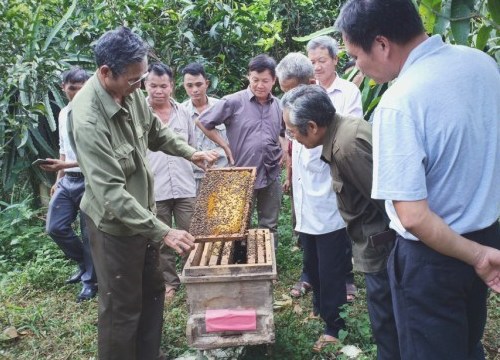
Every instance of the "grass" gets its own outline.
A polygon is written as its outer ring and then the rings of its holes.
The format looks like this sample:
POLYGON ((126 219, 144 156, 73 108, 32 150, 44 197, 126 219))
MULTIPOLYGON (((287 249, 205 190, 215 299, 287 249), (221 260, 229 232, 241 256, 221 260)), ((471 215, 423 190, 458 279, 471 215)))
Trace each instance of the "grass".
MULTIPOLYGON (((39 233, 36 240, 38 247, 32 259, 25 263, 11 264, 10 268, 17 270, 4 273, 0 278, 0 331, 13 326, 20 336, 16 339, 8 340, 6 335, 0 334, 0 359, 13 360, 88 360, 97 358, 97 300, 79 304, 75 302, 80 286, 63 285, 66 278, 74 270, 74 266, 64 259, 60 251, 46 235, 39 233)), ((283 210, 280 219, 280 243, 277 251, 278 279, 274 286, 274 299, 276 306, 274 313, 276 343, 272 346, 245 346, 239 359, 249 360, 270 359, 296 360, 307 359, 347 359, 339 351, 340 347, 331 347, 319 355, 311 353, 312 345, 322 332, 323 326, 322 321, 308 318, 311 309, 311 294, 295 301, 288 296, 289 289, 300 275, 302 253, 295 246, 290 224, 289 201, 285 195, 283 210)), ((343 343, 357 346, 362 352, 358 359, 376 359, 376 348, 371 337, 365 299, 364 282, 361 274, 355 274, 360 294, 355 303, 344 308, 343 315, 347 324, 346 332, 342 334, 343 343)), ((186 344, 185 327, 188 314, 185 302, 185 292, 183 288, 165 309, 162 348, 168 359, 174 359, 183 355, 198 355, 186 344)), ((489 316, 483 341, 486 349, 488 360, 500 360, 500 295, 491 294, 489 301, 489 316)))

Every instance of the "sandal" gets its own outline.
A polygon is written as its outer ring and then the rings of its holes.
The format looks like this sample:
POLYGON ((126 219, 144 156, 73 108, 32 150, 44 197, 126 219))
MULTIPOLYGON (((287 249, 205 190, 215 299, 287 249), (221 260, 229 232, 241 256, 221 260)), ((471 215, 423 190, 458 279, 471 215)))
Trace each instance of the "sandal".
POLYGON ((322 351, 325 346, 333 344, 337 344, 339 341, 338 339, 330 335, 323 334, 320 337, 314 344, 312 350, 314 352, 318 353, 322 351))
POLYGON ((347 302, 350 303, 354 302, 356 298, 357 294, 357 290, 356 286, 352 283, 346 283, 347 302))
POLYGON ((290 291, 290 296, 297 298, 301 297, 305 295, 312 290, 312 286, 309 283, 301 281, 298 281, 292 288, 290 291))

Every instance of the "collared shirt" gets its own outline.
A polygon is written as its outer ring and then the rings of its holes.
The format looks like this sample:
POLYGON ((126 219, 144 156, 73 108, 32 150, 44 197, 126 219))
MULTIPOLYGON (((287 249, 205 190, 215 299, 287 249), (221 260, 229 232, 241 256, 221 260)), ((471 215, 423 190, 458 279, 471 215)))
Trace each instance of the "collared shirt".
MULTIPOLYGON (((226 167, 229 164, 225 152, 221 147, 211 140, 195 125, 195 130, 196 146, 197 150, 202 151, 215 150, 219 156, 213 167, 214 168, 226 167)), ((190 99, 189 99, 180 104, 185 107, 190 115, 193 125, 200 115, 190 99)), ((205 176, 205 172, 200 168, 194 164, 192 164, 195 178, 200 179, 205 176)), ((227 142, 228 142, 225 125, 221 124, 215 127, 222 138, 227 142)), ((207 96, 208 108, 212 107, 219 99, 207 96)))
MULTIPOLYGON (((155 201, 161 201, 171 199, 188 198, 196 196, 196 187, 192 164, 191 162, 183 158, 166 154, 160 151, 156 152, 148 151, 147 156, 150 165, 154 176, 154 185, 155 201)), ((172 99, 169 100, 172 107, 170 117, 167 123, 163 125, 171 130, 178 135, 190 145, 195 147, 194 124, 190 119, 189 114, 186 109, 172 99)))
POLYGON ((426 199, 431 210, 440 217, 453 231, 462 234, 486 228, 496 221, 500 215, 500 74, 497 63, 488 55, 476 49, 444 43, 438 34, 427 39, 411 51, 397 79, 383 96, 375 112, 373 130, 374 148, 374 171, 372 197, 386 200, 387 213, 391 219, 391 227, 406 239, 418 239, 404 228, 394 209, 393 201, 417 201, 426 199))
POLYGON ((296 225, 295 230, 299 232, 314 235, 319 235, 329 233, 344 228, 346 225, 339 212, 337 205, 336 195, 332 188, 332 180, 329 166, 320 157, 322 150, 322 145, 309 150, 294 140, 292 151, 292 176, 294 203, 296 218, 296 225))
POLYGON ((148 148, 153 151, 160 151, 190 159, 196 150, 187 144, 184 140, 162 124, 160 120, 152 113, 143 94, 139 89, 125 98, 122 106, 116 103, 109 93, 104 88, 95 74, 77 94, 72 103, 73 109, 69 116, 68 129, 70 138, 74 141, 76 154, 82 171, 85 176, 85 193, 81 202, 81 208, 94 222, 101 231, 116 236, 128 236, 141 234, 159 243, 171 229, 155 216, 155 206, 153 177, 146 158, 146 152, 148 148))
MULTIPOLYGON (((70 103, 63 108, 62 108, 59 114, 58 120, 59 128, 59 153, 65 156, 65 161, 71 162, 73 161, 77 161, 76 156, 68 138, 67 125, 68 114, 71 109, 71 103, 70 103)), ((81 172, 80 167, 74 167, 63 170, 66 172, 81 172)))
POLYGON ((326 91, 335 107, 337 113, 344 115, 351 115, 363 118, 361 95, 359 88, 353 83, 342 78, 337 74, 333 83, 326 91))
POLYGON ((353 242, 354 267, 358 270, 365 272, 377 272, 384 269, 389 252, 389 247, 373 247, 369 240, 369 236, 383 231, 387 229, 387 222, 385 218, 383 202, 374 200, 370 197, 372 182, 372 147, 371 142, 372 130, 371 125, 362 119, 353 117, 336 114, 333 121, 328 126, 323 144, 322 159, 329 164, 333 183, 333 188, 337 195, 337 205, 347 225, 347 231, 353 242))
POLYGON ((267 103, 261 104, 248 88, 225 97, 201 114, 199 120, 209 131, 219 124, 225 124, 230 148, 235 161, 235 166, 242 167, 257 167, 257 176, 254 189, 264 188, 279 177, 281 168, 279 164, 282 155, 282 151, 279 140, 282 124, 282 112, 278 99, 270 94, 267 103))

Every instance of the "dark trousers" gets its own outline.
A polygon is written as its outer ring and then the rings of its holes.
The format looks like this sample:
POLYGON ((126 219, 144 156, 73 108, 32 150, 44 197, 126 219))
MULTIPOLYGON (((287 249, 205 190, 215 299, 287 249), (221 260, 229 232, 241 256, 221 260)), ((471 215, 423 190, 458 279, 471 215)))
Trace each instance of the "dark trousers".
POLYGON ((394 315, 389 280, 387 270, 385 269, 376 273, 365 273, 365 278, 366 286, 368 311, 370 319, 372 331, 374 337, 377 345, 377 360, 397 360, 401 359, 398 341, 398 337, 394 315))
MULTIPOLYGON (((476 274, 472 266, 453 258, 445 256, 431 249, 421 242, 411 241, 398 236, 396 244, 389 258, 388 268, 402 359, 417 360, 458 360, 485 359, 485 354, 481 343, 487 314, 487 286, 476 274)), ((483 230, 462 235, 478 243, 500 249, 500 230, 499 225, 496 221, 493 225, 483 230)))
POLYGON ((278 243, 278 222, 282 196, 282 188, 279 177, 268 184, 266 187, 254 190, 251 214, 255 208, 257 209, 258 223, 258 227, 268 229, 274 234, 274 245, 276 250, 278 243))
POLYGON ((64 176, 59 181, 55 192, 50 201, 48 210, 46 226, 46 231, 68 258, 75 261, 84 272, 80 279, 85 286, 94 287, 97 281, 96 275, 90 250, 90 246, 86 228, 84 216, 80 216, 81 238, 73 230, 72 225, 78 215, 80 203, 84 193, 85 187, 83 177, 74 177, 64 176))
POLYGON ((100 231, 89 217, 85 215, 91 242, 91 250, 99 282, 98 351, 100 360, 154 360, 163 358, 160 351, 161 334, 163 322, 164 296, 165 288, 163 279, 159 269, 159 245, 140 235, 130 236, 113 236, 100 231))
POLYGON ((303 248, 303 262, 311 284, 313 289, 313 307, 320 315, 325 322, 325 334, 338 337, 338 331, 344 327, 344 322, 340 317, 340 312, 339 308, 346 303, 346 289, 345 285, 346 275, 346 263, 345 259, 346 253, 345 229, 341 229, 330 233, 319 235, 314 235, 299 233, 299 238, 303 248))

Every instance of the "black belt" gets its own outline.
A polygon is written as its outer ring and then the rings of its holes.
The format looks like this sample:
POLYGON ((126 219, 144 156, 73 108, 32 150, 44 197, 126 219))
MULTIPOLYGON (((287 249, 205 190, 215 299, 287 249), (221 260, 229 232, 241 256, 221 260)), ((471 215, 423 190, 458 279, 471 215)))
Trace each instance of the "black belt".
POLYGON ((74 178, 84 178, 84 177, 83 173, 79 172, 65 172, 65 176, 71 177, 74 178))

